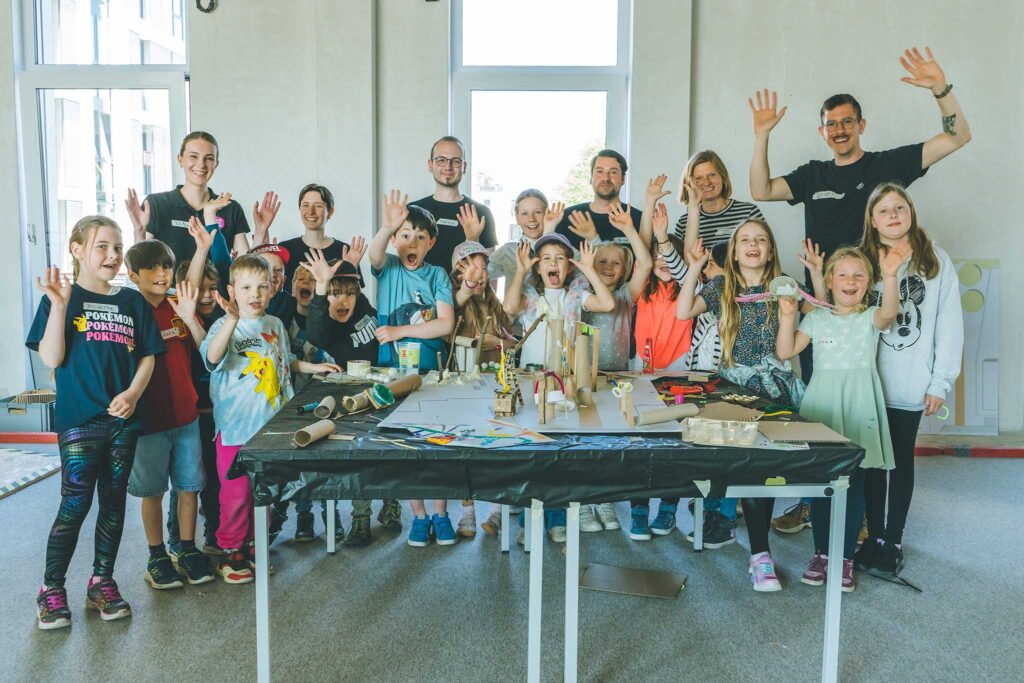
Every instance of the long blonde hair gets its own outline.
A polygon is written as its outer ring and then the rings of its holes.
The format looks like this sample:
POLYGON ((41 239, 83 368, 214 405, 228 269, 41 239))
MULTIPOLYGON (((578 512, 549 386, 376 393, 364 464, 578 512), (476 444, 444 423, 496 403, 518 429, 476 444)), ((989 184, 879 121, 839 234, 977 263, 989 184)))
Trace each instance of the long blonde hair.
MULTIPOLYGON (((482 332, 485 321, 489 316, 493 319, 487 333, 507 339, 512 337, 510 331, 512 324, 511 318, 504 310, 502 304, 491 287, 490 282, 486 281, 481 296, 472 296, 457 312, 463 317, 463 325, 459 332, 465 336, 477 336, 482 332)), ((461 286, 463 274, 456 269, 449 273, 454 293, 461 286)))
MULTIPOLYGON (((780 275, 781 270, 775 238, 768 224, 763 219, 750 219, 736 229, 729 240, 724 267, 725 272, 720 304, 719 331, 722 352, 721 363, 725 366, 734 366, 733 347, 738 333, 740 321, 740 305, 735 300, 741 285, 742 277, 736 257, 737 239, 741 229, 747 224, 754 223, 761 227, 767 235, 770 247, 770 254, 759 283, 766 290, 771 280, 780 275)), ((770 325, 776 314, 776 304, 770 300, 749 305, 763 305, 767 307, 766 327, 770 325)))
POLYGON ((875 206, 889 193, 896 193, 908 204, 911 214, 911 227, 907 235, 913 252, 911 259, 910 269, 928 279, 933 279, 939 274, 940 264, 929 237, 918 223, 916 209, 907 191, 902 185, 892 182, 885 182, 877 186, 869 196, 865 211, 864 230, 859 247, 860 251, 867 257, 871 268, 869 272, 874 283, 882 279, 879 265, 880 253, 888 254, 889 247, 881 242, 879 233, 873 224, 872 213, 875 206))
POLYGON ((111 218, 99 214, 82 217, 73 227, 69 238, 68 249, 72 256, 74 279, 79 278, 80 264, 72 249, 72 245, 78 244, 86 252, 95 230, 101 227, 109 227, 121 234, 120 226, 111 218))
MULTIPOLYGON (((826 296, 828 303, 835 304, 834 296, 829 284, 837 263, 844 259, 852 259, 858 261, 865 269, 870 278, 873 271, 871 261, 859 248, 850 246, 839 247, 829 258, 824 268, 823 277, 826 287, 826 296)), ((865 291, 865 297, 854 307, 853 312, 860 312, 866 309, 869 291, 865 291)))

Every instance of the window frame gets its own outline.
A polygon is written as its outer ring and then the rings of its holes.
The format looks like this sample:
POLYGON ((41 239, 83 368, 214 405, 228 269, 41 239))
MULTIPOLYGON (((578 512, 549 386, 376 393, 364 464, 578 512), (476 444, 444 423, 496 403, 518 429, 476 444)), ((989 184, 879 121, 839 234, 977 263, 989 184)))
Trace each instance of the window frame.
MULTIPOLYGON (((619 152, 629 159, 628 113, 632 47, 632 0, 617 0, 617 56, 615 65, 601 66, 497 66, 463 65, 462 58, 464 0, 451 0, 450 37, 449 127, 453 134, 462 140, 466 148, 467 159, 472 159, 472 91, 602 91, 607 93, 606 108, 606 146, 619 152)), ((623 199, 628 198, 629 175, 623 188, 623 199)))

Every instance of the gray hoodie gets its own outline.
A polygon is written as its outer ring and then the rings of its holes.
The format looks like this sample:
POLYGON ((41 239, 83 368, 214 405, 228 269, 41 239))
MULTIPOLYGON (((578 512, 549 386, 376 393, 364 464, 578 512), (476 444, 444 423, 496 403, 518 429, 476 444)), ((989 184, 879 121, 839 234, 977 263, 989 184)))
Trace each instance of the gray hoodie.
MULTIPOLYGON (((940 265, 938 276, 929 280, 914 272, 908 272, 911 264, 909 260, 901 266, 897 277, 900 291, 900 311, 890 328, 882 335, 878 350, 878 369, 888 407, 911 411, 923 410, 926 393, 944 399, 960 372, 964 337, 958 275, 948 253, 932 244, 940 265)), ((875 285, 872 299, 881 294, 880 282, 875 285)))

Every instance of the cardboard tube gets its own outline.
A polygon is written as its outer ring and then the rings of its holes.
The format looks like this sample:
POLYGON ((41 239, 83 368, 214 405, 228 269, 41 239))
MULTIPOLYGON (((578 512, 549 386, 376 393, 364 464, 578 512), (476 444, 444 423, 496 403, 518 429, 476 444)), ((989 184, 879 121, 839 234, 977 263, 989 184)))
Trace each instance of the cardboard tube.
POLYGON ((588 385, 580 388, 577 391, 577 398, 578 402, 581 406, 588 407, 593 405, 593 398, 591 389, 588 385))
POLYGON ((336 406, 336 401, 333 395, 329 395, 324 397, 313 411, 314 416, 321 419, 329 418, 334 413, 336 406))
POLYGON ((367 390, 359 394, 344 397, 342 401, 343 406, 347 412, 357 412, 366 408, 371 404, 369 398, 367 390))
POLYGON ((589 338, 579 333, 576 337, 574 347, 575 353, 573 369, 573 374, 577 379, 581 385, 585 384, 590 385, 590 353, 589 338))
POLYGON ((477 348, 479 342, 479 338, 475 337, 456 336, 454 343, 456 346, 464 348, 477 348))
POLYGON ((694 404, 681 404, 653 410, 641 413, 636 417, 636 425, 648 425, 661 423, 688 417, 696 416, 698 413, 698 407, 694 404))
POLYGON ((335 425, 333 421, 324 419, 312 424, 296 432, 293 438, 296 445, 300 447, 304 447, 328 436, 334 431, 335 425))
POLYGON ((422 378, 419 374, 405 376, 400 379, 389 382, 386 386, 391 391, 392 395, 396 398, 409 394, 418 389, 422 386, 422 378))

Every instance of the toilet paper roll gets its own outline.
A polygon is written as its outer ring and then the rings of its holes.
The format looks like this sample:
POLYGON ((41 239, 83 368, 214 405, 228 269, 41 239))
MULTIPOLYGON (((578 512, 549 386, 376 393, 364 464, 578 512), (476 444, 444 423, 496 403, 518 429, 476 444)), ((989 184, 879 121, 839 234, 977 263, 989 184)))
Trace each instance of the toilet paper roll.
POLYGON ((455 341, 455 346, 466 348, 476 348, 479 342, 479 338, 475 337, 456 336, 455 341))
POLYGON ((696 416, 699 412, 698 407, 694 404, 683 404, 681 405, 675 405, 660 409, 653 410, 641 413, 636 417, 636 425, 648 425, 661 423, 688 417, 696 416))
POLYGON ((406 395, 418 389, 422 386, 422 377, 417 374, 404 376, 400 379, 390 382, 386 385, 392 395, 396 398, 406 395))
POLYGON ((304 447, 328 436, 335 430, 335 423, 330 420, 320 420, 296 432, 293 438, 295 443, 299 447, 304 447))
POLYGON ((366 408, 370 405, 370 400, 367 392, 365 391, 359 394, 347 396, 342 399, 342 404, 346 411, 351 412, 357 412, 366 408))
POLYGON ((324 397, 313 411, 314 416, 321 419, 329 418, 334 413, 336 406, 336 401, 334 396, 329 395, 324 397))

